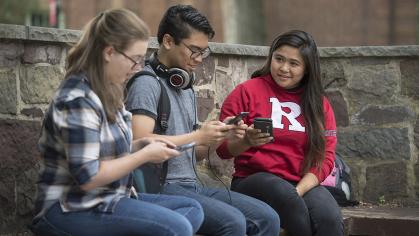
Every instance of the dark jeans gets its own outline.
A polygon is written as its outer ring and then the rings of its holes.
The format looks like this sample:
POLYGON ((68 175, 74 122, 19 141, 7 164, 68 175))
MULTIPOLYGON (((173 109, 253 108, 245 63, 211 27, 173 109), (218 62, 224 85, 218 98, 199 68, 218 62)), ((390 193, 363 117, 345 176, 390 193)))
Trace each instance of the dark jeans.
POLYGON ((322 186, 315 187, 309 191, 302 197, 298 196, 294 184, 287 181, 275 175, 265 172, 261 172, 249 176, 245 178, 234 177, 231 186, 232 190, 248 195, 261 200, 269 204, 279 214, 281 221, 281 227, 293 236, 309 236, 313 235, 320 236, 339 236, 344 234, 344 230, 343 221, 339 207, 330 192, 322 186))
POLYGON ((274 236, 278 236, 280 231, 280 223, 278 215, 269 205, 259 200, 236 192, 230 191, 231 197, 230 203, 230 197, 226 189, 216 188, 210 188, 204 187, 195 183, 170 183, 164 185, 163 194, 169 194, 185 196, 193 199, 199 202, 203 208, 205 217, 202 225, 198 232, 200 234, 215 236, 242 236, 246 235, 274 236))
POLYGON ((182 236, 191 236, 200 226, 204 217, 202 209, 198 202, 181 196, 174 196, 147 194, 141 193, 139 196, 140 199, 122 198, 116 205, 113 213, 104 213, 91 209, 83 211, 69 212, 63 212, 58 202, 53 205, 41 218, 33 223, 32 228, 35 235, 44 236, 90 236, 99 235, 103 236, 128 235, 145 235, 154 236, 159 235, 182 236))

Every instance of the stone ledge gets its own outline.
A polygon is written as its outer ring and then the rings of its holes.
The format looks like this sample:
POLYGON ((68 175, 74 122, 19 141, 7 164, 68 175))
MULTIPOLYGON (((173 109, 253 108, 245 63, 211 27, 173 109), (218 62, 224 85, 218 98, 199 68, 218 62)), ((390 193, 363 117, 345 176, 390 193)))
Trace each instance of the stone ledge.
POLYGON ((29 26, 18 25, 4 24, 0 24, 0 39, 18 39, 27 40, 42 41, 55 42, 74 43, 78 40, 81 35, 81 31, 77 30, 61 29, 41 27, 29 26))
MULTIPOLYGON (((75 43, 81 35, 81 31, 77 30, 62 29, 28 26, 4 24, 0 24, 0 39, 17 39, 41 41, 75 43)), ((337 58, 366 57, 404 57, 419 56, 419 45, 407 45, 405 46, 375 46, 353 47, 319 47, 319 53, 321 58, 337 58)), ((210 46, 213 53, 218 54, 243 55, 263 57, 268 55, 269 47, 267 46, 260 46, 222 43, 210 42, 210 46)), ((156 37, 151 37, 149 48, 156 49, 158 45, 156 37)))
POLYGON ((27 27, 22 25, 16 25, 4 24, 0 24, 0 38, 11 39, 27 39, 27 27))
POLYGON ((346 207, 341 209, 344 220, 345 228, 345 236, 356 235, 383 236, 390 236, 394 235, 401 236, 408 236, 419 235, 419 208, 409 208, 399 207, 395 208, 385 207, 346 207))
POLYGON ((319 47, 319 53, 321 58, 326 58, 330 57, 335 58, 368 57, 402 57, 419 56, 419 45, 404 45, 402 46, 371 46, 349 47, 319 47))

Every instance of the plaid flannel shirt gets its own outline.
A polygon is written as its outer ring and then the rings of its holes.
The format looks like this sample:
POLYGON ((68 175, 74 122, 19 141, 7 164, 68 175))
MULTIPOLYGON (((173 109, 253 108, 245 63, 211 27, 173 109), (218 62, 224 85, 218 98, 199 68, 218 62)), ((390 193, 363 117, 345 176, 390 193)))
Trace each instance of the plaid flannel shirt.
POLYGON ((88 80, 83 74, 69 76, 61 85, 48 109, 43 122, 39 144, 42 160, 38 184, 38 193, 35 208, 36 217, 42 216, 49 207, 58 201, 64 212, 83 210, 95 207, 101 212, 112 212, 115 205, 122 197, 129 197, 132 184, 132 178, 130 174, 105 186, 99 187, 89 191, 84 191, 79 187, 87 182, 98 173, 100 161, 118 158, 129 154, 131 149, 132 132, 131 127, 131 114, 124 109, 117 113, 117 120, 114 124, 108 122, 101 102, 97 95, 91 90, 88 80))

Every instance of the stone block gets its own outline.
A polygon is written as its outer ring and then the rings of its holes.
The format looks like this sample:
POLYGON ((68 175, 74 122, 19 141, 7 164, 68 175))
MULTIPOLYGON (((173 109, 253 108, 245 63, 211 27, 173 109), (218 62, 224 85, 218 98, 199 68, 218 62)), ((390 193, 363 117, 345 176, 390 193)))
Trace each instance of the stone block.
POLYGON ((53 28, 37 27, 32 26, 28 28, 28 39, 30 40, 41 41, 66 42, 73 43, 77 42, 80 37, 82 32, 78 30, 58 29, 53 28))
POLYGON ((394 57, 407 56, 417 56, 419 50, 416 45, 403 45, 401 46, 373 46, 351 47, 323 47, 319 48, 319 53, 320 57, 339 58, 339 57, 348 58, 357 58, 362 57, 366 58, 370 57, 375 59, 381 57, 391 57, 396 56, 394 57))
POLYGON ((27 104, 46 103, 48 104, 59 85, 61 81, 64 77, 64 73, 63 69, 57 66, 37 65, 39 66, 27 66, 22 68, 20 72, 21 84, 20 82, 21 96, 22 100, 27 104))
POLYGON ((247 80, 248 78, 248 71, 246 67, 246 60, 242 59, 244 58, 236 57, 231 57, 230 60, 230 69, 229 74, 232 80, 233 84, 233 88, 237 85, 247 80))
POLYGON ((408 170, 406 162, 399 161, 401 162, 379 164, 374 166, 370 166, 366 168, 366 183, 364 191, 364 200, 373 203, 378 203, 380 198, 385 199, 386 202, 390 202, 393 200, 398 200, 409 197, 409 189, 408 170))
MULTIPOLYGON (((414 130, 414 143, 416 147, 417 153, 417 160, 419 160, 419 115, 416 120, 416 122, 414 130)), ((418 181, 419 183, 419 180, 418 181)))
POLYGON ((1 93, 0 100, 0 113, 12 114, 16 114, 17 112, 17 81, 16 83, 17 77, 16 72, 12 69, 9 69, 5 70, 0 70, 0 95, 1 93))
POLYGON ((215 152, 211 154, 210 153, 209 160, 207 156, 200 164, 207 169, 212 172, 213 172, 212 175, 216 174, 219 177, 226 178, 229 180, 231 180, 232 175, 234 171, 234 164, 233 159, 229 159, 227 160, 219 158, 215 152))
POLYGON ((231 55, 248 56, 265 57, 268 55, 269 51, 269 47, 265 46, 256 46, 248 45, 234 44, 218 43, 210 42, 209 45, 213 53, 219 55, 217 54, 231 55))
POLYGON ((28 116, 32 118, 42 118, 44 114, 44 113, 41 108, 35 107, 30 107, 32 108, 28 108, 22 109, 20 113, 24 115, 28 116))
POLYGON ((0 232, 15 232, 19 230, 25 229, 33 216, 32 212, 35 194, 35 185, 39 168, 40 155, 36 148, 40 130, 40 122, 36 121, 8 120, 0 120, 0 146, 2 149, 0 156, 0 232))
POLYGON ((27 37, 27 33, 26 35, 27 29, 27 27, 22 25, 1 24, 0 24, 0 29, 1 27, 0 34, 0 38, 7 39, 26 39, 27 37))
POLYGON ((351 180, 352 192, 351 199, 359 201, 363 199, 363 193, 366 182, 365 178, 366 168, 365 161, 360 159, 351 159, 345 158, 345 162, 347 163, 350 168, 351 172, 350 171, 351 180))
POLYGON ((341 92, 339 91, 330 91, 332 92, 327 92, 327 96, 332 106, 335 115, 336 125, 339 127, 345 127, 349 125, 349 118, 347 106, 348 108, 348 106, 341 92))
POLYGON ((417 59, 415 60, 411 59, 409 60, 401 61, 400 63, 401 79, 401 92, 404 96, 405 95, 409 96, 419 101, 419 60, 417 59))
POLYGON ((214 170, 210 169, 206 163, 206 162, 203 161, 197 164, 197 173, 199 177, 200 182, 205 186, 212 187, 221 188, 225 188, 229 189, 230 187, 231 182, 231 178, 217 174, 214 170))
POLYGON ((368 106, 358 114, 354 116, 355 123, 371 125, 377 125, 406 122, 410 120, 414 120, 415 114, 413 110, 408 107, 400 106, 379 106, 371 105, 373 106, 368 106))
POLYGON ((13 67, 19 64, 20 63, 20 59, 24 52, 22 44, 15 41, 13 43, 12 41, 0 40, 0 67, 13 67))
POLYGON ((214 59, 213 57, 209 57, 203 60, 203 64, 196 70, 196 77, 197 81, 195 83, 196 86, 211 84, 214 79, 215 64, 214 59))
POLYGON ((17 215, 22 216, 26 216, 28 215, 32 217, 32 212, 34 208, 34 204, 36 199, 36 184, 38 177, 39 164, 33 166, 36 168, 29 169, 26 171, 19 173, 16 178, 16 196, 17 194, 16 202, 17 210, 17 215))
POLYGON ((344 87, 347 83, 347 81, 345 77, 344 70, 343 62, 341 61, 321 60, 321 77, 323 86, 325 89, 332 88, 340 88, 344 87))
POLYGON ((419 201, 419 167, 419 163, 416 163, 414 166, 414 171, 416 183, 415 187, 416 199, 418 199, 417 201, 419 201))
POLYGON ((201 123, 202 122, 206 120, 208 116, 215 107, 214 100, 214 92, 210 90, 204 89, 205 90, 200 90, 197 95, 197 107, 198 119, 201 123))
POLYGON ((16 199, 15 188, 15 182, 13 181, 9 181, 2 179, 0 179, 0 205, 1 203, 0 212, 0 226, 2 226, 2 229, 5 224, 5 219, 13 217, 16 213, 16 207, 15 209, 16 204, 15 197, 16 199))
POLYGON ((36 43, 32 43, 28 44, 25 44, 23 58, 23 63, 31 64, 40 63, 48 63, 54 65, 60 63, 61 57, 61 51, 62 51, 61 47, 60 47, 56 45, 36 43))
POLYGON ((8 120, 0 120, 0 147, 2 147, 2 151, 0 153, 0 179, 10 178, 10 176, 15 176, 21 173, 34 168, 40 159, 39 153, 37 147, 38 137, 39 137, 41 125, 39 121, 8 120))
POLYGON ((358 157, 362 159, 369 159, 374 158, 388 160, 410 160, 411 156, 411 151, 408 130, 408 128, 359 128, 350 127, 346 128, 342 128, 338 130, 338 139, 337 150, 342 156, 349 157, 358 157))
POLYGON ((248 70, 247 76, 244 80, 244 81, 251 78, 251 76, 253 73, 254 72, 262 67, 266 59, 262 57, 249 57, 251 58, 247 58, 246 62, 247 66, 247 70, 248 70))
POLYGON ((227 95, 234 89, 235 85, 233 84, 233 80, 231 76, 225 72, 216 69, 215 74, 216 83, 215 86, 215 102, 217 107, 221 107, 222 104, 227 95))
POLYGON ((375 65, 373 61, 360 60, 356 62, 353 62, 351 66, 345 67, 345 74, 348 79, 348 85, 347 98, 349 99, 349 103, 361 107, 364 105, 369 104, 386 103, 392 100, 399 90, 400 72, 399 67, 395 63, 381 64, 377 61, 375 65))
POLYGON ((228 68, 229 66, 229 57, 224 55, 217 55, 217 66, 225 68, 228 68))

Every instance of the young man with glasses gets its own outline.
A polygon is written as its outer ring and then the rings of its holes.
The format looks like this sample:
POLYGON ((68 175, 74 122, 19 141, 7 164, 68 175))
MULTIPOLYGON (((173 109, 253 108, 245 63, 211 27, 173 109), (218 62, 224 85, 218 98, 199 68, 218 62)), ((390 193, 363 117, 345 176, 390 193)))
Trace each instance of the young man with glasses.
POLYGON ((207 19, 191 6, 177 5, 168 9, 160 23, 157 36, 160 48, 150 58, 145 70, 155 74, 166 83, 162 83, 168 94, 171 108, 167 130, 163 130, 156 121, 158 114, 158 106, 161 92, 159 82, 153 76, 147 75, 141 76, 134 81, 127 95, 127 109, 133 113, 132 125, 134 138, 151 137, 164 137, 179 146, 188 143, 195 142, 197 147, 184 151, 180 157, 169 160, 167 177, 161 193, 186 196, 196 200, 203 206, 205 216, 204 221, 198 233, 208 235, 279 235, 279 217, 268 205, 256 199, 224 189, 204 187, 200 184, 195 170, 196 166, 196 159, 202 159, 209 155, 209 151, 213 151, 228 137, 233 137, 243 131, 232 125, 227 125, 223 122, 217 121, 208 121, 203 123, 200 128, 196 129, 197 118, 195 96, 191 86, 193 81, 194 71, 211 52, 208 46, 208 41, 213 37, 214 32, 207 19), (172 78, 176 73, 189 85, 175 87, 172 78))

